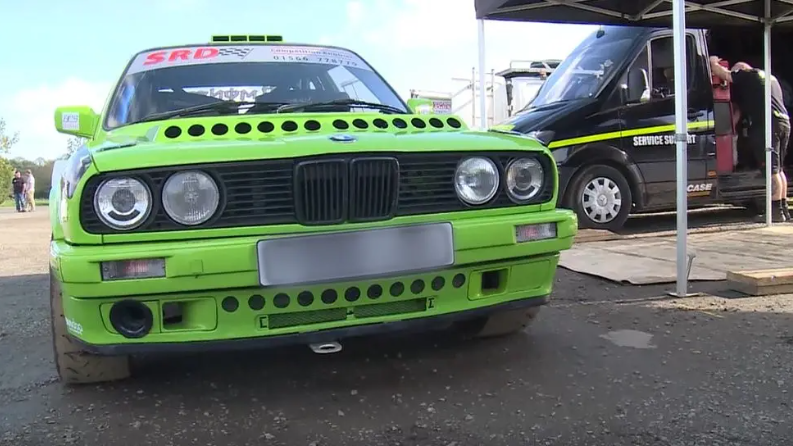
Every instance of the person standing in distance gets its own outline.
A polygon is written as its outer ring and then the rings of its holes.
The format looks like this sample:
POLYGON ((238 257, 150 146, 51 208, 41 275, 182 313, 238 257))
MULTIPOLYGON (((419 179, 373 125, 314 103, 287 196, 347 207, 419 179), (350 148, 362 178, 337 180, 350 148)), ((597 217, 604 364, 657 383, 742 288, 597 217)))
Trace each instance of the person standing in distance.
POLYGON ((21 175, 20 171, 16 169, 14 176, 12 180, 13 192, 15 203, 15 207, 17 212, 25 212, 26 208, 25 197, 25 179, 21 175))

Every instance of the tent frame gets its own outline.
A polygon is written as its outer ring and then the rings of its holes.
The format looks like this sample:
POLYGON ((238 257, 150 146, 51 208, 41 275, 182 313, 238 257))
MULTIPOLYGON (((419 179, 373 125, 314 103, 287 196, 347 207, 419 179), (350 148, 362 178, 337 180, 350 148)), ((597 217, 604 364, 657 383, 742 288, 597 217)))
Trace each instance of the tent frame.
MULTIPOLYGON (((686 50, 685 45, 686 13, 700 11, 723 15, 751 22, 763 24, 764 34, 764 70, 766 74, 765 91, 765 135, 766 225, 770 227, 772 223, 772 190, 771 171, 772 149, 771 88, 771 29, 774 24, 793 21, 793 0, 774 0, 792 6, 789 10, 771 17, 771 0, 760 0, 764 2, 764 16, 760 17, 726 9, 724 7, 753 3, 759 0, 724 0, 716 3, 705 4, 695 1, 673 0, 656 0, 648 4, 640 13, 629 16, 621 12, 591 5, 589 0, 544 0, 539 3, 499 8, 489 14, 492 19, 501 14, 563 6, 639 23, 643 20, 672 16, 675 79, 686 79, 686 50), (672 3, 671 11, 650 12, 664 3, 672 3)), ((670 294, 679 297, 689 296, 688 278, 694 255, 687 252, 688 211, 686 189, 688 178, 687 167, 687 86, 681 82, 675 84, 675 129, 677 190, 676 291, 670 294)), ((485 18, 478 18, 478 40, 480 85, 481 129, 486 130, 484 71, 486 64, 485 37, 485 18)))

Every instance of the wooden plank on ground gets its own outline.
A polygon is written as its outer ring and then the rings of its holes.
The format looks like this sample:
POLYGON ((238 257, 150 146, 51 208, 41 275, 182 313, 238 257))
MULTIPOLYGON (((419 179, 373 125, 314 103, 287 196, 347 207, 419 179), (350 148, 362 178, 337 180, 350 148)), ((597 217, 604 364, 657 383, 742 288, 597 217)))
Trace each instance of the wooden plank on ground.
POLYGON ((778 294, 793 293, 793 267, 775 269, 744 271, 728 271, 726 277, 728 285, 731 289, 755 296, 778 294))

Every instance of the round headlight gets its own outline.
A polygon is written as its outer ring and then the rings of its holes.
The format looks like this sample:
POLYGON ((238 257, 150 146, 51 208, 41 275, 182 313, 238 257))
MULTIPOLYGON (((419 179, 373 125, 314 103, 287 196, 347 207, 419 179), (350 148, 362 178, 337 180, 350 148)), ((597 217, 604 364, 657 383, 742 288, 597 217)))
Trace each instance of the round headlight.
POLYGON ((499 182, 499 173, 495 164, 488 158, 477 157, 465 158, 458 166, 455 177, 455 188, 459 198, 468 203, 474 205, 484 204, 494 197, 498 190, 499 182))
POLYGON ((513 200, 521 202, 527 201, 535 197, 541 191, 544 180, 544 170, 540 162, 535 159, 529 158, 523 158, 512 161, 506 171, 506 179, 507 191, 509 195, 513 200))
POLYGON ((144 222, 151 212, 152 202, 150 190, 146 184, 136 179, 127 177, 106 179, 98 188, 94 197, 94 206, 96 212, 104 224, 114 229, 121 230, 127 230, 135 228, 144 222))
POLYGON ((212 217, 218 208, 220 196, 219 190, 214 180, 208 174, 198 171, 186 171, 174 174, 168 178, 163 188, 162 198, 165 211, 177 223, 190 226, 204 223, 212 217))

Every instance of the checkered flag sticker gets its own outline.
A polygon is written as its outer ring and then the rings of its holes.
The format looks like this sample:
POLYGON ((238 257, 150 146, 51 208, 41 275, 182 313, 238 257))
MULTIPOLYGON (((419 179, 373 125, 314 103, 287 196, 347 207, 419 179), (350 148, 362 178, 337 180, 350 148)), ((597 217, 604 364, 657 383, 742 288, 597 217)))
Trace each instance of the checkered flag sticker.
POLYGON ((252 48, 219 48, 219 56, 236 56, 242 59, 246 57, 252 50, 252 48))

